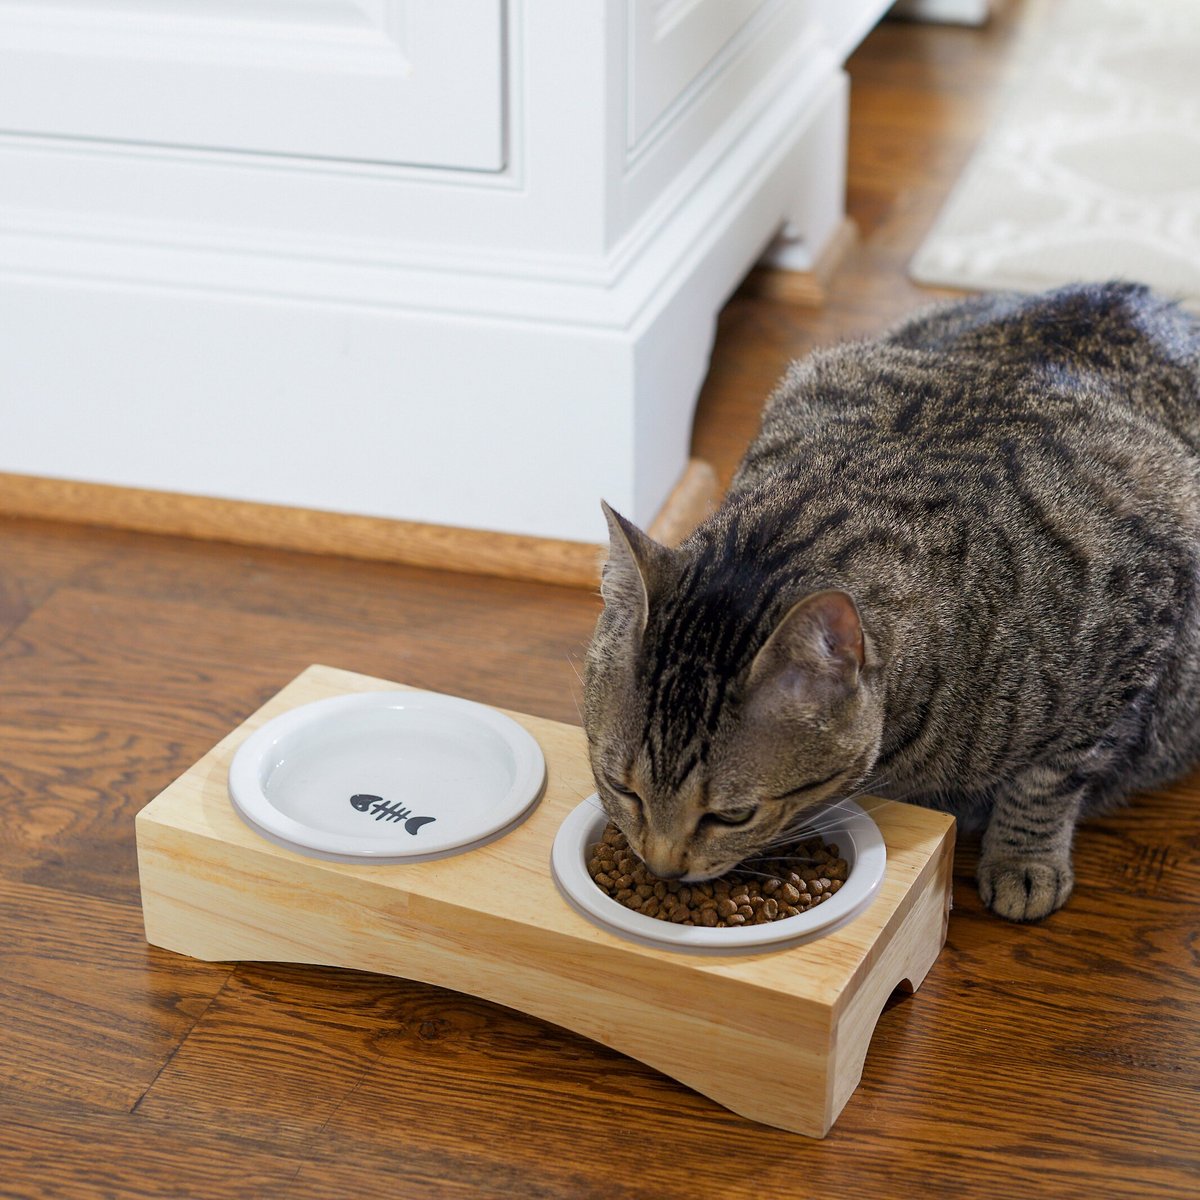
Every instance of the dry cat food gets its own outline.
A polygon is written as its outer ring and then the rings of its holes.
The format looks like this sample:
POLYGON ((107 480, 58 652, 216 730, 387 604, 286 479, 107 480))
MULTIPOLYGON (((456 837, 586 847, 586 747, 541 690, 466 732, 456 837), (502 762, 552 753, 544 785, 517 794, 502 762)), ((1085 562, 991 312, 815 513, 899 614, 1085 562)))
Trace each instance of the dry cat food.
POLYGON ((710 927, 730 927, 771 922, 797 916, 829 898, 841 888, 849 873, 848 861, 840 857, 838 846, 815 836, 795 842, 744 863, 719 879, 690 884, 660 879, 650 873, 614 824, 608 823, 600 841, 592 844, 586 869, 599 888, 626 907, 653 918, 677 924, 710 927))

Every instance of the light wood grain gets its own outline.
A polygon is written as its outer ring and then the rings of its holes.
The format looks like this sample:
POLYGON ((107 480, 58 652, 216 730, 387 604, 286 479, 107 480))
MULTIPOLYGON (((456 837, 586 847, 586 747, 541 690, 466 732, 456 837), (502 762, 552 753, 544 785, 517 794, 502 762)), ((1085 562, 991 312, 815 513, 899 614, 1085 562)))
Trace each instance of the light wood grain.
POLYGON ((597 583, 600 548, 592 544, 316 510, 0 472, 0 514, 88 523, 125 529, 406 564, 492 576, 589 587, 597 583))
POLYGON ((396 683, 316 665, 305 671, 146 807, 137 817, 139 865, 147 937, 153 944, 207 960, 264 960, 324 964, 391 974, 464 991, 537 1015, 631 1054, 747 1116, 798 1132, 823 1137, 857 1085, 876 1017, 897 984, 918 987, 945 940, 954 822, 944 814, 866 799, 889 848, 883 887, 866 911, 844 927, 801 946, 736 956, 685 954, 633 943, 586 920, 559 896, 548 865, 558 826, 593 787, 582 729, 510 711, 509 715, 534 735, 547 759, 547 790, 535 810, 518 828, 488 845, 442 860, 388 867, 330 863, 283 849, 258 836, 237 816, 227 796, 227 777, 234 752, 248 734, 276 715, 314 700, 370 690, 403 690, 396 683), (768 1087, 780 1069, 810 1080, 806 1101, 780 1111, 768 1087), (492 880, 504 880, 502 908, 485 900, 492 880))

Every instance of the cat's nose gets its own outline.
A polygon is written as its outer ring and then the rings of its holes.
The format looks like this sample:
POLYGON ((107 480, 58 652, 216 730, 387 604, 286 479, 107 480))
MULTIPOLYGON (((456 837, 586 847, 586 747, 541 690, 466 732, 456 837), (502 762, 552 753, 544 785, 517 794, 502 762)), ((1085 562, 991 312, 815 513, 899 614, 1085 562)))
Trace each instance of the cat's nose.
POLYGON ((672 868, 662 868, 647 862, 647 867, 651 874, 662 880, 672 880, 681 878, 685 875, 685 870, 672 868))
POLYGON ((651 835, 646 838, 642 847, 642 859, 650 873, 661 879, 670 880, 681 878, 687 871, 686 856, 678 852, 668 839, 651 835))

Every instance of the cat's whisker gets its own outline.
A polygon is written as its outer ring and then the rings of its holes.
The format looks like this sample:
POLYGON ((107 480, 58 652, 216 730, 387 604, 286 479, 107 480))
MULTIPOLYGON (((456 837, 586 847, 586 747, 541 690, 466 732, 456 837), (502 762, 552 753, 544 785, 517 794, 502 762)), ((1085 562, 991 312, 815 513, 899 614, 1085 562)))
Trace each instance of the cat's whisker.
POLYGON ((806 812, 795 823, 788 826, 767 845, 771 847, 782 845, 789 841, 803 840, 805 836, 816 836, 823 832, 840 827, 843 818, 826 821, 820 819, 826 814, 837 811, 848 812, 849 803, 871 793, 874 788, 886 786, 887 779, 869 781, 868 785, 835 800, 824 803, 814 810, 812 818, 806 812))
POLYGON ((785 831, 779 836, 765 843, 763 847, 764 850, 776 849, 803 840, 800 825, 785 831))
POLYGON ((767 843, 765 848, 773 848, 804 840, 807 837, 815 836, 817 831, 841 827, 845 826, 845 815, 829 815, 824 817, 815 816, 811 819, 802 819, 780 831, 778 835, 767 843))
POLYGON ((589 804, 607 817, 607 812, 599 802, 593 799, 594 793, 588 795, 584 795, 579 792, 577 788, 572 787, 571 790, 575 795, 578 800, 589 804))
POLYGON ((760 855, 754 857, 752 861, 759 863, 778 862, 799 862, 812 863, 818 860, 810 856, 804 855, 760 855))
POLYGON ((778 873, 774 873, 758 871, 748 867, 744 864, 740 864, 732 869, 727 874, 735 872, 740 875, 752 876, 765 879, 775 879, 779 878, 778 873))
POLYGON ((829 819, 820 819, 805 823, 795 828, 792 840, 803 840, 829 832, 847 828, 846 814, 830 814, 829 819))
POLYGON ((850 812, 849 804, 857 797, 847 797, 841 800, 823 805, 809 813, 804 814, 805 819, 811 817, 811 821, 802 819, 799 823, 801 826, 822 820, 830 814, 838 814, 838 819, 844 819, 844 814, 850 812))
POLYGON ((795 840, 804 841, 813 838, 823 838, 828 835, 836 835, 845 831, 847 827, 842 821, 821 826, 810 826, 800 831, 795 840))
MULTIPOLYGON (((831 802, 825 807, 835 808, 875 793, 875 789, 887 786, 889 780, 885 779, 872 780, 846 795, 838 797, 836 801, 831 802)), ((887 799, 880 796, 881 801, 887 799)))
POLYGON ((844 809, 837 805, 830 804, 828 808, 815 813, 791 827, 801 833, 806 829, 833 829, 846 826, 846 818, 853 815, 853 809, 844 809))
MULTIPOLYGON (((582 676, 572 660, 570 651, 567 651, 565 656, 569 666, 579 683, 582 692, 583 684, 582 676)), ((572 689, 571 693, 579 718, 581 726, 585 724, 579 695, 572 689)))

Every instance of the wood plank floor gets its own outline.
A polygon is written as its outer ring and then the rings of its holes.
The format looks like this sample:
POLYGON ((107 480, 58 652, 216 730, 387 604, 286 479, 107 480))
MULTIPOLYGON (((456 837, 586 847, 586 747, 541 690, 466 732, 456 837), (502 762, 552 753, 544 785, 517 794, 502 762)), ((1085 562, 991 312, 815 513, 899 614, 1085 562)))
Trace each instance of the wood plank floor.
MULTIPOLYGON (((1185 1197, 1200 1185, 1199 776, 1079 832, 1076 894, 1068 908, 1039 926, 1013 927, 982 912, 973 887, 974 846, 960 848, 948 945, 919 993, 891 1001, 880 1019, 860 1087, 828 1139, 818 1143, 749 1123, 635 1062, 515 1012, 415 983, 314 967, 203 964, 146 946, 140 921, 132 817, 155 794, 309 662, 320 661, 566 721, 577 720, 574 672, 599 606, 588 592, 11 519, 0 523, 0 1189, 3 1197, 593 1197, 940 1196, 1185 1197)), ((728 477, 786 360, 821 342, 873 330, 935 294, 909 284, 902 271, 993 107, 1021 6, 1013 2, 987 31, 884 24, 855 56, 850 205, 862 236, 821 312, 735 296, 722 317, 712 373, 697 416, 694 449, 728 477)), ((785 1106, 805 1079, 764 1080, 785 1106)))

